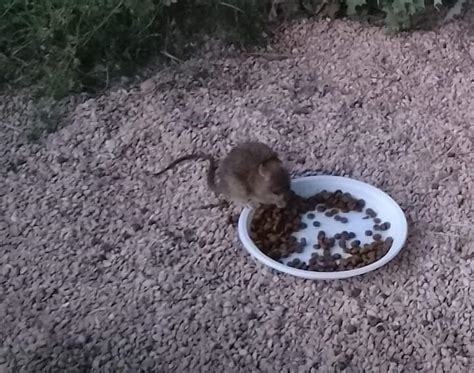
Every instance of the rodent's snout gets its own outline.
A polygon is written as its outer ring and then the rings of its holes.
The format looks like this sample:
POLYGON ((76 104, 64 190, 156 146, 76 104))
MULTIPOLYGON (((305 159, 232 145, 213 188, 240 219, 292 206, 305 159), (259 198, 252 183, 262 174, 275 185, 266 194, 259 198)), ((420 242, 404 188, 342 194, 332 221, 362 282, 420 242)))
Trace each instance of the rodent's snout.
POLYGON ((284 208, 286 207, 288 203, 288 199, 284 196, 283 196, 276 202, 276 206, 279 208, 284 208))

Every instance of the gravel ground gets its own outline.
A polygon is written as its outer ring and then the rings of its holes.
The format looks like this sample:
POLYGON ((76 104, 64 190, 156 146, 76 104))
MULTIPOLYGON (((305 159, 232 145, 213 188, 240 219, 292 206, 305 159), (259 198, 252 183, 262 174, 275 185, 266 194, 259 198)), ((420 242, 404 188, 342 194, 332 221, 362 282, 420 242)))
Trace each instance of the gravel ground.
POLYGON ((34 109, 28 97, 0 97, 0 175, 0 235, 1 239, 0 308, 0 372, 259 372, 468 372, 472 361, 473 237, 473 165, 474 82, 472 25, 465 21, 446 25, 439 31, 389 37, 381 30, 347 22, 300 22, 289 25, 261 56, 241 54, 212 44, 193 60, 162 70, 139 88, 117 89, 81 103, 70 103, 67 126, 37 144, 27 144, 15 129, 34 125, 34 109), (145 170, 156 171, 174 157, 198 148, 220 156, 236 143, 249 138, 265 141, 279 151, 295 174, 324 173, 347 175, 376 185, 391 194, 404 208, 410 223, 410 236, 405 249, 392 263, 374 273, 347 280, 331 282, 311 282, 271 273, 253 262, 239 244, 234 227, 227 222, 228 210, 198 208, 216 200, 205 188, 204 163, 189 163, 159 178, 147 176, 145 170))

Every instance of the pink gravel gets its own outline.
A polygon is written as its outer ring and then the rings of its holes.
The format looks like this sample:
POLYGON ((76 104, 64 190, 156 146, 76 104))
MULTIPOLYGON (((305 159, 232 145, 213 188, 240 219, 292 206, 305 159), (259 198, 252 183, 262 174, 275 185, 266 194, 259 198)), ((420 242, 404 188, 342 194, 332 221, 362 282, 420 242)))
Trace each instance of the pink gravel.
POLYGON ((380 30, 345 21, 300 21, 287 26, 261 56, 245 55, 212 42, 197 57, 178 66, 164 68, 140 87, 118 88, 80 103, 70 100, 66 126, 34 145, 24 141, 21 131, 35 124, 34 106, 28 96, 0 96, 0 372, 340 372, 468 372, 472 369, 473 343, 473 223, 474 55, 472 21, 450 23, 436 32, 421 32, 393 37, 380 30), (241 247, 234 227, 225 220, 229 211, 198 209, 216 200, 205 188, 204 163, 189 163, 157 179, 145 173, 159 169, 174 157, 198 149, 220 156, 239 141, 251 138, 266 142, 280 152, 294 174, 321 173, 347 175, 384 189, 403 207, 410 221, 409 241, 399 257, 377 272, 347 280, 331 282, 302 281, 283 274, 273 274, 256 265, 241 247))

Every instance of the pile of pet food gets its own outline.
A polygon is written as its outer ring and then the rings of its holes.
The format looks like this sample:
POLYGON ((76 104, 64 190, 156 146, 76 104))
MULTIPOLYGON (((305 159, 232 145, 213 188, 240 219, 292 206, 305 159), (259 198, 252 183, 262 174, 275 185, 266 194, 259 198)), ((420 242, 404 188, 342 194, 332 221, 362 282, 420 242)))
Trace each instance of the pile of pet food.
POLYGON ((307 263, 296 257, 285 263, 289 266, 310 271, 342 271, 362 267, 374 262, 384 256, 389 250, 394 240, 390 237, 383 238, 383 233, 390 229, 390 223, 379 219, 376 212, 370 208, 365 209, 365 200, 354 198, 351 194, 340 191, 330 192, 324 190, 308 198, 303 197, 293 194, 287 208, 280 209, 274 206, 261 206, 256 210, 251 223, 251 238, 260 250, 273 259, 282 262, 294 254, 302 253, 308 246, 308 240, 304 237, 299 240, 293 235, 297 231, 306 229, 308 225, 301 220, 304 215, 311 221, 316 233, 315 242, 312 248, 311 257, 307 263), (317 220, 318 214, 323 214, 327 217, 331 217, 342 224, 347 224, 350 220, 342 214, 354 211, 365 213, 364 219, 373 219, 373 230, 365 230, 365 236, 370 237, 372 241, 362 245, 354 232, 342 231, 329 238, 324 230, 324 226, 317 220), (334 253, 336 247, 342 248, 342 253, 334 253))

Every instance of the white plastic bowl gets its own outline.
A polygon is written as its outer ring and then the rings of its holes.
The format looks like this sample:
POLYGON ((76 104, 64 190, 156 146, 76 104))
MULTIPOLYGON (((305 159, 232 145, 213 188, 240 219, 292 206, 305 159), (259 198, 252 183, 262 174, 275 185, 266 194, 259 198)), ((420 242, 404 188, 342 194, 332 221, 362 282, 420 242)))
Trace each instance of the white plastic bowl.
MULTIPOLYGON (((345 271, 323 272, 310 271, 293 268, 270 258, 260 251, 250 237, 249 230, 254 210, 246 207, 240 215, 238 227, 239 237, 246 250, 257 260, 271 268, 298 277, 309 279, 320 279, 324 280, 348 278, 366 273, 381 267, 394 258, 400 251, 405 243, 408 231, 406 218, 402 210, 392 198, 382 191, 366 183, 345 177, 331 176, 310 176, 293 179, 291 185, 292 190, 305 198, 323 190, 334 191, 339 189, 351 193, 355 198, 366 200, 366 208, 371 208, 377 212, 382 221, 388 221, 391 225, 390 229, 383 233, 383 237, 393 237, 393 243, 387 254, 375 262, 363 267, 345 271)), ((308 224, 307 228, 294 234, 297 238, 306 237, 308 244, 305 248, 303 253, 293 254, 285 260, 285 263, 297 257, 307 262, 314 251, 313 246, 318 230, 324 230, 329 237, 344 230, 355 232, 359 241, 363 243, 372 241, 371 237, 365 236, 365 230, 372 229, 373 223, 372 219, 362 219, 366 213, 350 212, 343 215, 349 218, 347 225, 336 221, 332 218, 326 217, 323 213, 313 212, 316 216, 313 220, 321 221, 321 227, 315 228, 306 213, 302 220, 308 224)), ((332 252, 339 252, 344 255, 340 248, 334 248, 332 252)))

